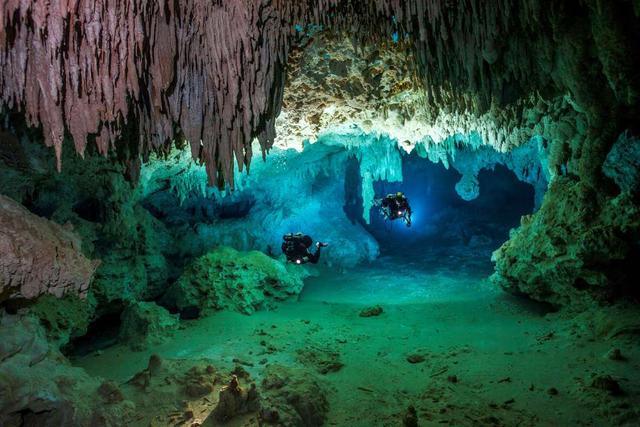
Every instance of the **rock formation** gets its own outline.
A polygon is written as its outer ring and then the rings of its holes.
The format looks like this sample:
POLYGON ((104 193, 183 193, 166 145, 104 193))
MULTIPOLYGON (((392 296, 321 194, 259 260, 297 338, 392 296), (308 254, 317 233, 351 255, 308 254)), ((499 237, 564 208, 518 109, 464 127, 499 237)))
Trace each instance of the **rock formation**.
POLYGON ((628 236, 637 234, 640 229, 640 211, 629 192, 603 202, 605 206, 599 206, 586 198, 590 194, 597 199, 592 190, 577 182, 575 178, 563 177, 553 181, 539 212, 534 215, 523 217, 521 225, 504 245, 494 253, 493 258, 496 263, 496 270, 491 279, 506 290, 518 294, 527 295, 537 300, 549 302, 557 306, 571 306, 584 308, 595 299, 601 302, 612 302, 624 296, 637 296, 639 291, 634 286, 633 260, 638 258, 637 248, 628 236))
POLYGON ((166 309, 153 303, 141 302, 137 302, 128 306, 122 313, 122 323, 120 328, 119 337, 120 341, 127 344, 133 349, 139 351, 144 350, 148 345, 160 343, 173 331, 177 330, 178 326, 178 318, 169 314, 166 309))
POLYGON ((640 191, 640 140, 625 133, 620 136, 609 152, 603 165, 603 173, 614 181, 619 188, 621 192, 636 194, 640 191))
POLYGON ((286 265, 282 261, 275 260, 260 252, 254 251, 246 253, 241 253, 231 248, 221 247, 197 259, 185 269, 184 274, 167 291, 163 299, 164 304, 181 312, 195 306, 199 311, 210 310, 231 309, 246 314, 252 314, 255 310, 270 308, 275 302, 297 297, 303 286, 302 278, 306 276, 304 269, 298 266, 286 265))
POLYGON ((18 203, 7 197, 0 195, 0 260, 0 302, 10 298, 33 299, 44 294, 50 294, 60 297, 69 293, 75 293, 82 297, 86 295, 98 263, 87 259, 81 252, 81 243, 79 237, 71 230, 46 219, 34 215, 18 203))
POLYGON ((31 125, 42 124, 46 144, 55 146, 59 159, 65 130, 72 134, 78 152, 83 153, 89 136, 95 136, 99 150, 105 154, 113 144, 127 146, 126 139, 118 140, 132 127, 135 142, 129 146, 129 160, 135 165, 138 154, 161 148, 178 135, 190 141, 194 158, 205 161, 211 182, 232 179, 234 154, 240 166, 251 161, 251 140, 257 136, 265 150, 272 146, 274 121, 281 106, 283 73, 292 46, 301 41, 305 27, 315 24, 346 31, 357 41, 404 39, 412 45, 428 103, 448 111, 485 112, 492 103, 508 107, 506 113, 518 117, 518 102, 539 90, 560 94, 570 90, 580 111, 603 113, 603 117, 619 114, 608 105, 633 106, 638 99, 638 83, 633 74, 638 59, 625 53, 633 50, 636 26, 634 5, 628 2, 602 4, 593 0, 584 4, 556 3, 548 11, 537 0, 456 4, 427 0, 362 2, 346 0, 325 0, 311 4, 288 1, 267 5, 235 1, 202 6, 193 1, 122 7, 114 0, 97 7, 80 7, 80 3, 61 4, 9 1, 2 6, 0 67, 4 70, 0 86, 3 101, 9 108, 22 109, 31 125), (615 25, 616 19, 627 25, 615 25))
POLYGON ((61 349, 69 343, 72 339, 80 337, 86 334, 95 309, 94 305, 86 299, 81 299, 77 296, 73 294, 69 294, 62 298, 55 297, 54 295, 47 294, 39 297, 30 308, 31 313, 39 320, 44 329, 49 342, 61 349))
POLYGON ((0 319, 0 335, 3 339, 0 343, 0 424, 9 426, 18 425, 117 425, 133 415, 134 405, 129 401, 116 397, 112 391, 106 394, 107 386, 102 386, 99 379, 91 377, 79 368, 71 367, 57 350, 48 343, 43 330, 35 318, 3 315, 0 319), (109 396, 109 402, 102 403, 105 395, 109 396))
POLYGON ((247 390, 239 385, 237 375, 233 375, 231 380, 228 385, 224 387, 220 390, 218 403, 213 413, 214 417, 219 421, 224 422, 229 420, 239 414, 255 411, 259 408, 259 397, 255 384, 251 384, 247 390))
POLYGON ((279 365, 272 365, 266 368, 261 388, 262 398, 260 417, 264 422, 286 426, 302 425, 315 427, 323 425, 326 420, 329 405, 327 400, 325 387, 313 374, 293 368, 289 368, 279 365))

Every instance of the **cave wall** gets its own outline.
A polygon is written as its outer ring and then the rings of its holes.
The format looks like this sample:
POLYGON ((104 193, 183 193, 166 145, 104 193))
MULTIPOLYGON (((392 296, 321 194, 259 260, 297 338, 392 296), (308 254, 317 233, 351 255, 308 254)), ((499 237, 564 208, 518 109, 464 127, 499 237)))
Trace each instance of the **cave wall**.
MULTIPOLYGON (((90 150, 83 160, 74 152, 71 146, 64 146, 62 156, 66 166, 61 174, 56 171, 55 160, 47 149, 41 145, 37 136, 26 133, 19 139, 3 133, 0 149, 0 185, 4 193, 26 212, 24 221, 32 215, 34 224, 49 224, 45 230, 61 230, 63 241, 69 241, 69 247, 78 252, 78 259, 95 259, 95 267, 83 282, 82 295, 88 296, 81 305, 88 305, 88 311, 83 314, 84 320, 108 312, 121 310, 128 302, 156 298, 161 294, 169 281, 180 273, 180 265, 174 264, 174 249, 171 236, 162 222, 153 217, 140 203, 139 190, 125 179, 125 167, 119 164, 116 157, 105 158, 90 150)), ((31 258, 35 262, 53 249, 47 249, 47 234, 30 227, 34 234, 33 241, 42 248, 31 258)), ((3 236, 19 232, 20 228, 14 224, 3 222, 3 236)), ((66 256, 49 268, 74 262, 73 256, 66 256)), ((28 235, 23 232, 18 237, 23 242, 21 251, 27 251, 28 235)), ((40 280, 39 287, 54 283, 56 275, 40 280)), ((30 270, 31 264, 22 261, 21 268, 30 270)), ((53 285, 48 292, 61 295, 53 285)), ((10 259, 3 253, 3 262, 10 259)), ((78 269, 69 268, 70 275, 78 269)), ((65 253, 58 250, 59 258, 65 253)))

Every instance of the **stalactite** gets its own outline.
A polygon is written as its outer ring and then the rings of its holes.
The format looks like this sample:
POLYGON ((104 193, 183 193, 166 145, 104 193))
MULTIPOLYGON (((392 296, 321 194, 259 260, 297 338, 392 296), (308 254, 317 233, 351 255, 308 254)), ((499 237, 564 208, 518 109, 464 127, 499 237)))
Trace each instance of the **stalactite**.
MULTIPOLYGON (((234 156, 240 167, 249 163, 252 139, 258 138, 264 151, 269 149, 274 139, 274 121, 281 104, 284 70, 290 48, 295 44, 295 25, 319 24, 353 33, 357 43, 388 39, 397 24, 413 39, 420 72, 432 106, 461 111, 487 110, 493 103, 506 104, 539 90, 570 91, 579 102, 591 104, 608 96, 606 80, 625 105, 637 105, 639 83, 633 76, 637 59, 627 58, 621 67, 616 58, 601 58, 604 69, 596 79, 597 91, 582 76, 584 65, 560 75, 548 72, 556 65, 548 47, 571 41, 583 47, 567 54, 581 65, 581 52, 587 52, 595 31, 597 46, 603 53, 609 40, 604 25, 612 14, 633 13, 629 4, 576 5, 560 2, 543 9, 537 0, 448 1, 438 0, 376 0, 368 3, 356 0, 278 1, 273 2, 232 0, 220 2, 178 1, 70 0, 66 2, 7 0, 0 3, 0 104, 11 110, 22 110, 31 126, 42 126, 45 143, 54 147, 59 159, 64 135, 72 136, 77 152, 83 154, 88 140, 94 139, 99 151, 105 155, 115 144, 133 143, 122 139, 122 131, 128 119, 137 121, 139 154, 165 148, 180 133, 190 142, 194 158, 207 164, 210 184, 233 183, 234 156), (576 31, 562 27, 578 12, 576 31), (591 20, 599 25, 589 30, 591 20)), ((637 44, 637 22, 613 35, 622 53, 637 44)))

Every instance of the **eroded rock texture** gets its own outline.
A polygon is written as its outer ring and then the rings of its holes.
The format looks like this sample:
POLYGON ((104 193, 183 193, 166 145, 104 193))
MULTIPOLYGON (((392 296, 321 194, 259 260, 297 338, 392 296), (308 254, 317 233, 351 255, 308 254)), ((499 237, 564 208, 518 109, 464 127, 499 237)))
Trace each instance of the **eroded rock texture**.
POLYGON ((0 195, 0 270, 0 301, 12 298, 20 298, 33 299, 44 294, 50 294, 60 297, 68 293, 75 293, 81 296, 85 296, 96 269, 99 263, 88 259, 82 254, 80 238, 70 230, 44 218, 38 217, 10 198, 0 195))
POLYGON ((341 128, 358 128, 368 133, 385 133, 399 141, 411 144, 421 140, 429 131, 424 92, 419 81, 411 48, 408 43, 393 43, 391 38, 379 44, 355 45, 347 34, 324 31, 307 35, 302 44, 290 54, 282 111, 276 122, 276 146, 301 148, 304 140, 315 141, 321 134, 341 128))
POLYGON ((303 425, 312 427, 324 425, 327 420, 327 415, 329 408, 326 387, 314 374, 294 368, 277 365, 269 365, 265 371, 261 389, 263 399, 260 414, 261 418, 264 422, 287 426, 303 425))
POLYGON ((636 236, 640 227, 640 211, 628 193, 607 201, 605 206, 596 206, 589 199, 598 199, 588 188, 574 179, 562 177, 553 181, 540 212, 532 216, 523 217, 521 225, 504 245, 493 254, 497 272, 492 276, 493 281, 508 291, 529 296, 537 300, 549 302, 557 306, 571 306, 585 308, 595 299, 605 303, 624 297, 636 297, 640 294, 635 282, 632 265, 638 261, 638 250, 634 241, 629 239, 629 235, 636 236))
POLYGON ((273 259, 258 251, 240 252, 228 247, 221 247, 197 259, 185 269, 184 274, 167 291, 163 299, 164 304, 181 312, 195 307, 198 311, 212 309, 218 310, 225 309, 235 310, 249 315, 257 310, 273 307, 274 302, 297 297, 303 286, 303 279, 307 274, 304 269, 286 264, 278 260, 273 259))
POLYGON ((144 350, 147 346, 160 343, 172 332, 178 329, 178 318, 172 315, 165 309, 151 302, 137 302, 128 306, 123 312, 121 317, 122 323, 119 334, 119 340, 124 343, 128 344, 133 350, 138 351, 144 350))
POLYGON ((36 319, 29 317, 9 316, 4 313, 0 319, 0 335, 3 339, 0 343, 0 424, 4 426, 37 425, 50 425, 103 426, 121 425, 125 419, 130 419, 135 409, 133 403, 111 393, 111 401, 105 402, 100 394, 100 380, 89 376, 83 369, 70 366, 56 348, 47 342, 43 329, 36 319))
POLYGON ((484 112, 494 105, 511 107, 495 117, 508 122, 509 117, 521 115, 520 100, 536 93, 570 93, 581 110, 604 118, 625 113, 610 106, 636 106, 639 92, 635 73, 638 57, 627 55, 637 44, 637 22, 632 2, 558 2, 545 6, 536 0, 467 2, 377 0, 373 2, 326 0, 314 2, 281 1, 272 3, 232 1, 203 4, 195 1, 121 4, 118 0, 57 3, 14 0, 2 3, 0 67, 3 71, 0 86, 3 102, 11 108, 23 110, 32 126, 41 124, 47 144, 55 146, 58 154, 66 130, 71 134, 80 154, 93 136, 103 154, 111 145, 126 146, 131 140, 117 138, 132 131, 131 158, 163 146, 173 138, 183 136, 190 141, 193 155, 207 164, 210 180, 232 180, 232 156, 241 164, 249 162, 252 138, 257 136, 265 149, 273 143, 273 123, 281 104, 283 72, 289 52, 297 37, 294 25, 319 24, 348 32, 356 41, 389 39, 394 33, 412 42, 429 103, 449 111, 484 112))

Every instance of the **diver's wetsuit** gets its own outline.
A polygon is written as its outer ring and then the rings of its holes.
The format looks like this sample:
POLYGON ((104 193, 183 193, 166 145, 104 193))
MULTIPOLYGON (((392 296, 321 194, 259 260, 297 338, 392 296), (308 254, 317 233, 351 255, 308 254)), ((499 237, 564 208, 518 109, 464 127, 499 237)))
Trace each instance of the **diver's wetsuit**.
POLYGON ((407 199, 404 195, 400 196, 396 194, 389 194, 382 200, 381 204, 382 208, 387 210, 387 213, 390 219, 394 220, 395 219, 403 217, 406 212, 408 218, 412 217, 411 216, 411 209, 407 199))
POLYGON ((288 261, 298 264, 304 264, 308 263, 317 264, 320 258, 322 244, 318 244, 315 253, 311 253, 309 250, 312 244, 312 240, 310 236, 304 235, 300 233, 293 234, 291 233, 283 236, 282 251, 286 256, 288 261))
POLYGON ((307 247, 306 252, 305 258, 309 261, 307 262, 309 262, 313 264, 317 264, 320 258, 321 246, 317 246, 315 253, 311 253, 307 247))

